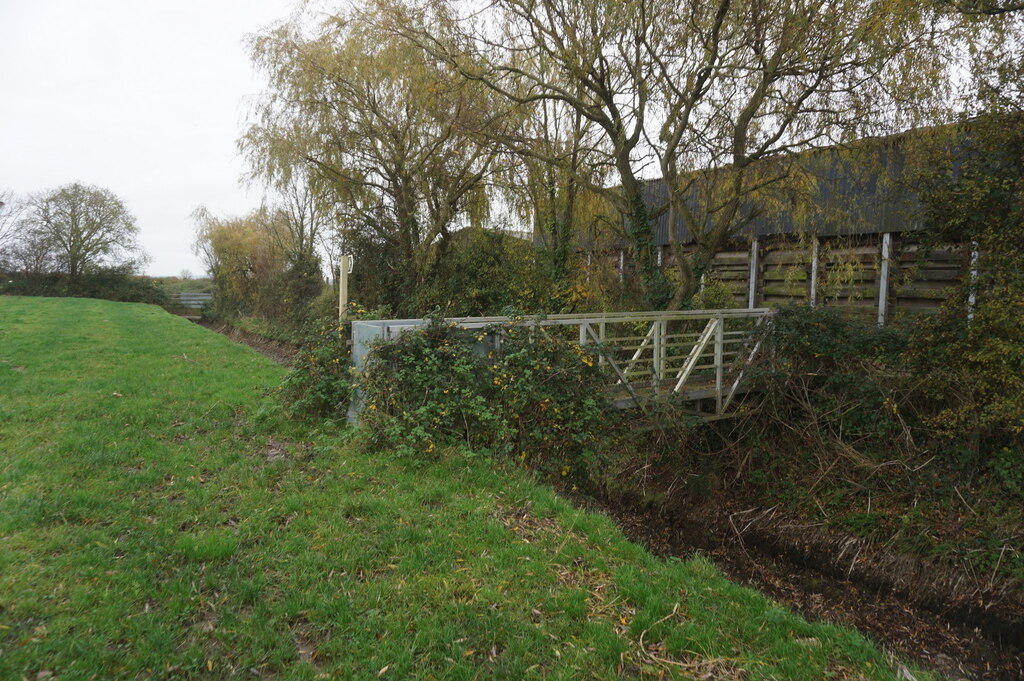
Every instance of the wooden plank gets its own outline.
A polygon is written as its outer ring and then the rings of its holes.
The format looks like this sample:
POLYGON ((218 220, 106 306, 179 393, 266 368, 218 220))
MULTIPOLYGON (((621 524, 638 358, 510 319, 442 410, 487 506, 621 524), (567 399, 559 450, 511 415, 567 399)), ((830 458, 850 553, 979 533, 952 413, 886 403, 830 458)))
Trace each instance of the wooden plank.
POLYGON ((946 299, 951 291, 951 287, 947 286, 937 287, 932 287, 916 284, 899 287, 897 292, 897 296, 900 300, 919 299, 923 299, 939 301, 946 299))
POLYGON ((712 260, 712 264, 725 263, 729 263, 733 262, 745 264, 748 262, 749 252, 745 251, 731 252, 723 251, 716 254, 712 260))
POLYGON ((771 263, 804 264, 807 259, 807 253, 804 249, 786 248, 776 246, 764 248, 762 255, 762 259, 766 264, 771 263))
POLYGON ((805 287, 795 283, 773 283, 764 286, 762 292, 763 297, 804 298, 806 291, 805 287))
POLYGON ((771 281, 782 281, 805 282, 809 279, 809 274, 805 269, 789 268, 784 269, 780 268, 766 269, 762 272, 762 277, 766 282, 771 281))

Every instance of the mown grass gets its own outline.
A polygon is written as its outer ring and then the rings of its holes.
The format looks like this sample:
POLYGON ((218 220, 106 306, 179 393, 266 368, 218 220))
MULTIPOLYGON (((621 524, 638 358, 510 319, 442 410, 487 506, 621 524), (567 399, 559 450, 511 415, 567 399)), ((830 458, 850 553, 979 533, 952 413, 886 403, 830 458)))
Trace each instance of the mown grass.
POLYGON ((56 677, 62 679, 306 679, 319 678, 388 679, 781 678, 895 678, 894 663, 855 632, 806 622, 753 592, 727 582, 707 560, 662 561, 626 540, 606 517, 577 510, 521 473, 460 455, 421 468, 361 447, 342 430, 284 421, 261 393, 283 374, 270 360, 154 307, 87 300, 0 298, 0 679, 56 677))

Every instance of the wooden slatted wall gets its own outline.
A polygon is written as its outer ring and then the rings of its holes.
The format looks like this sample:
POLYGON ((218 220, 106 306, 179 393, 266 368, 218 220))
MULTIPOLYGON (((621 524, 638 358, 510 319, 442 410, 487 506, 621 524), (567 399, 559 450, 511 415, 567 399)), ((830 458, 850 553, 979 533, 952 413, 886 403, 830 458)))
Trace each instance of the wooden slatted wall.
MULTIPOLYGON (((810 302, 812 288, 814 239, 788 236, 759 239, 754 300, 750 301, 750 284, 752 245, 748 242, 735 242, 715 256, 706 276, 720 281, 729 292, 732 307, 777 306, 792 302, 810 302)), ((909 234, 891 234, 888 280, 885 317, 891 319, 910 314, 934 311, 947 296, 950 287, 969 275, 970 248, 925 249, 909 234)), ((820 238, 818 242, 816 304, 841 306, 846 312, 868 319, 879 319, 879 297, 882 275, 882 234, 820 238)), ((667 248, 662 255, 663 266, 673 265, 673 255, 667 248)))

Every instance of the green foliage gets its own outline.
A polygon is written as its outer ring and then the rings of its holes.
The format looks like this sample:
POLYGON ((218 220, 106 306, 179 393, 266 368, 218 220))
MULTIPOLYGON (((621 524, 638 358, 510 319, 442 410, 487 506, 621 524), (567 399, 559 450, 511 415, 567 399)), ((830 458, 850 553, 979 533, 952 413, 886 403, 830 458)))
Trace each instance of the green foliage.
POLYGON ((165 290, 147 278, 134 275, 131 267, 113 267, 98 269, 76 276, 59 273, 40 274, 18 273, 4 275, 0 281, 0 294, 9 295, 92 298, 103 299, 121 302, 133 302, 165 305, 169 303, 169 296, 165 290))
POLYGON ((1012 450, 1008 447, 1004 447, 993 454, 991 458, 991 466, 994 473, 1005 488, 1020 498, 1024 500, 1024 457, 1019 450, 1012 450))
POLYGON ((450 316, 482 316, 499 314, 509 309, 533 312, 559 308, 559 302, 553 291, 554 286, 531 242, 501 231, 467 227, 453 235, 446 256, 433 273, 425 287, 417 290, 418 306, 421 311, 439 306, 450 316))
POLYGON ((928 423, 953 444, 964 446, 972 453, 973 465, 981 469, 989 458, 1006 448, 1024 452, 1024 305, 1024 147, 1024 136, 1020 115, 984 117, 970 122, 935 152, 939 156, 918 181, 934 243, 973 243, 977 254, 976 277, 966 277, 933 318, 922 319, 917 326, 909 358, 922 379, 921 392, 935 402, 928 423))
POLYGON ((345 328, 333 320, 325 319, 313 326, 314 330, 307 339, 296 356, 278 391, 288 410, 293 414, 304 414, 328 417, 343 417, 348 407, 352 392, 352 372, 345 328))
POLYGON ((191 278, 173 277, 152 277, 151 281, 159 286, 169 294, 182 293, 212 293, 213 287, 213 283, 211 279, 190 277, 191 278))
POLYGON ((847 443, 866 440, 886 450, 892 438, 903 431, 904 423, 899 413, 901 377, 898 360, 907 343, 905 331, 895 327, 880 327, 843 316, 838 309, 827 307, 788 306, 780 309, 773 319, 771 331, 765 338, 764 359, 753 375, 766 396, 764 407, 769 418, 780 424, 793 423, 819 436, 825 435, 847 443))
POLYGON ((621 679, 623 667, 648 670, 637 676, 674 678, 726 668, 726 675, 818 681, 841 667, 866 681, 896 679, 895 663, 855 632, 826 624, 810 624, 752 591, 729 582, 704 558, 664 561, 624 538, 609 517, 576 508, 522 472, 484 460, 456 457, 415 469, 379 450, 365 449, 334 428, 276 417, 254 424, 262 389, 279 381, 284 370, 245 347, 151 306, 129 306, 90 300, 0 299, 0 431, 3 453, 0 502, 0 679, 193 679, 263 678, 449 679, 621 679))
POLYGON ((363 420, 378 439, 408 456, 432 458, 444 447, 461 446, 478 453, 507 456, 552 475, 583 480, 592 472, 599 435, 607 420, 600 396, 603 380, 594 357, 574 343, 564 341, 530 328, 510 325, 474 332, 435 319, 425 328, 404 333, 396 339, 376 345, 371 352, 360 385, 365 394, 363 420))
POLYGON ((255 317, 292 332, 300 330, 311 319, 312 303, 323 287, 319 256, 308 247, 301 247, 289 216, 284 210, 263 207, 245 216, 225 219, 218 218, 201 209, 196 211, 197 230, 195 247, 204 259, 213 279, 214 297, 211 314, 236 325, 241 318, 255 317))
POLYGON ((955 295, 941 307, 936 316, 920 320, 916 328, 909 358, 916 373, 921 377, 920 396, 930 400, 928 424, 951 444, 962 443, 973 451, 974 465, 983 465, 989 454, 1006 447, 1024 451, 1024 353, 1024 287, 990 287, 978 298, 972 319, 968 320, 966 295, 955 295))
POLYGON ((736 305, 732 290, 722 279, 712 276, 708 276, 703 287, 697 292, 691 302, 691 308, 696 309, 726 309, 736 305))
POLYGON ((40 194, 29 201, 30 207, 18 237, 24 248, 43 257, 30 257, 36 263, 22 262, 26 271, 61 272, 74 277, 104 268, 124 268, 133 272, 148 259, 137 244, 139 230, 135 218, 124 203, 110 190, 96 186, 71 183, 40 194), (44 262, 48 262, 51 266, 38 268, 44 262))
POLYGON ((325 288, 322 275, 320 258, 316 253, 309 251, 294 250, 288 253, 284 270, 277 288, 283 293, 283 302, 286 308, 285 318, 294 328, 299 328, 310 320, 314 302, 325 288))

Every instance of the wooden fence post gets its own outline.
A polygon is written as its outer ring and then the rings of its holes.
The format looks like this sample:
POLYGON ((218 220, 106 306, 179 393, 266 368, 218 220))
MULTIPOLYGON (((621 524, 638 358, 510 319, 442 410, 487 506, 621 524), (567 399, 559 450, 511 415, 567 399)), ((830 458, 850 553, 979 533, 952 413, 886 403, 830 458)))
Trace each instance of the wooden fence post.
POLYGON ((817 300, 818 279, 819 265, 819 238, 815 235, 812 240, 812 254, 810 280, 810 286, 809 303, 812 308, 816 306, 817 300))
POLYGON ((890 270, 891 247, 891 233, 887 232, 882 235, 881 252, 881 266, 879 283, 878 312, 877 322, 879 326, 885 326, 886 320, 890 270))
POLYGON ((749 289, 748 292, 748 308, 752 309, 756 307, 759 275, 759 239, 755 236, 752 241, 750 255, 749 289))

